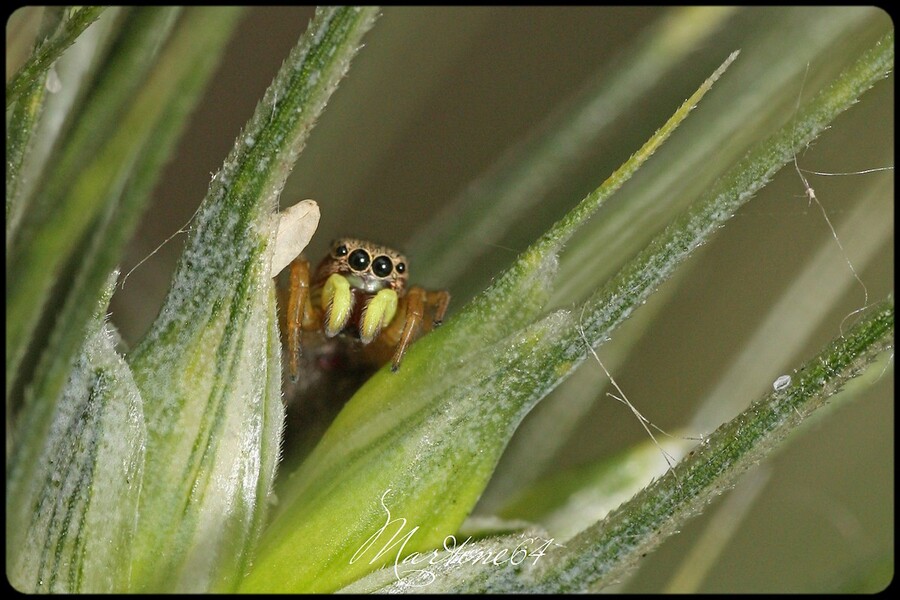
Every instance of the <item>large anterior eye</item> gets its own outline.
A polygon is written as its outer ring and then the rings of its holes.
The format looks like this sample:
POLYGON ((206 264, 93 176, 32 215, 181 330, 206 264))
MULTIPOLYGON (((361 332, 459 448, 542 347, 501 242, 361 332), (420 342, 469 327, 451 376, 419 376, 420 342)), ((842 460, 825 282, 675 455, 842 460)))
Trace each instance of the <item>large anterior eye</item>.
POLYGON ((362 249, 357 249, 352 252, 348 258, 348 262, 351 268, 356 271, 362 271, 366 269, 370 262, 370 258, 367 252, 362 249))
POLYGON ((377 276, 382 278, 390 275, 393 269, 393 265, 389 257, 381 255, 374 259, 372 266, 373 273, 377 276))

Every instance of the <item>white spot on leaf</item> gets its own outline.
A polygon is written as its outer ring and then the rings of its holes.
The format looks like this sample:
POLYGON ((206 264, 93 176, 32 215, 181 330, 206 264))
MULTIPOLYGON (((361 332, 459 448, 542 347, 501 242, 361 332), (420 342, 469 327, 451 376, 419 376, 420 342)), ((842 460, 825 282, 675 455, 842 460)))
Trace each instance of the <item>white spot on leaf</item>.
POLYGON ((782 375, 775 380, 773 384, 774 391, 781 391, 785 389, 791 385, 792 378, 788 375, 782 375))

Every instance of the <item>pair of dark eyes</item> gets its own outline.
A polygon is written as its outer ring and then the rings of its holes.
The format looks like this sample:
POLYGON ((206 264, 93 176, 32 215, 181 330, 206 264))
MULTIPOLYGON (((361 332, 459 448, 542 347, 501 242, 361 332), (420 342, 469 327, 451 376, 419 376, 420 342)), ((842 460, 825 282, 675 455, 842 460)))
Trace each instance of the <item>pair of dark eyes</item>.
MULTIPOLYGON (((371 263, 373 273, 377 276, 382 278, 390 275, 394 268, 394 266, 390 258, 383 255, 379 256, 372 260, 367 252, 362 249, 356 249, 348 256, 348 263, 353 270, 358 271, 364 271, 371 263)), ((347 255, 349 251, 345 245, 340 245, 335 250, 335 256, 340 257, 347 255)), ((405 263, 400 262, 396 266, 397 272, 401 274, 405 272, 405 263)))

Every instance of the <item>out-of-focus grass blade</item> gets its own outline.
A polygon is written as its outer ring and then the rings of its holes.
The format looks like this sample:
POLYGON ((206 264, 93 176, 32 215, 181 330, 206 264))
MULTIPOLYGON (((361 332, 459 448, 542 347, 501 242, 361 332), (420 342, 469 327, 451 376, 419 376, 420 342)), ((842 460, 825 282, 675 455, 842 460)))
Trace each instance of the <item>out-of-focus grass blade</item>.
MULTIPOLYGON (((585 342, 596 345, 602 342, 611 330, 641 304, 656 286, 669 276, 678 264, 707 239, 786 164, 792 161, 794 156, 826 128, 836 116, 854 104, 863 93, 889 74, 893 67, 894 44, 892 32, 883 37, 857 61, 799 111, 797 117, 752 150, 715 184, 698 203, 676 220, 643 251, 585 303, 578 318, 578 333, 585 342)), ((572 333, 559 346, 568 360, 580 360, 572 347, 572 333)))
POLYGON ((44 95, 34 127, 23 144, 24 135, 18 130, 28 126, 15 114, 27 107, 30 114, 35 111, 34 103, 22 97, 16 102, 8 118, 7 141, 9 163, 7 171, 7 248, 15 237, 22 215, 27 212, 33 197, 33 189, 46 177, 48 158, 72 124, 71 114, 75 111, 92 83, 111 41, 115 38, 122 20, 121 17, 129 8, 113 7, 105 11, 92 26, 86 29, 67 51, 55 61, 47 73, 43 89, 49 93, 44 95))
POLYGON ((660 78, 717 31, 736 9, 719 7, 674 8, 650 28, 613 69, 600 80, 590 82, 578 95, 562 106, 525 140, 511 148, 499 163, 468 187, 454 203, 442 211, 411 240, 408 254, 415 257, 418 271, 424 274, 424 284, 451 286, 464 274, 470 274, 469 266, 491 247, 485 242, 498 240, 503 233, 517 223, 517 218, 542 200, 549 190, 568 174, 570 169, 624 112, 658 82, 660 78))
POLYGON ((876 41, 890 26, 877 9, 862 7, 830 7, 815 11, 801 7, 780 9, 767 13, 749 11, 731 23, 736 27, 751 28, 741 41, 742 57, 703 108, 704 118, 689 121, 659 155, 614 202, 606 206, 602 215, 589 223, 573 238, 560 262, 560 275, 551 300, 552 305, 563 307, 593 290, 593 284, 581 274, 594 272, 601 281, 613 275, 675 217, 700 196, 752 145, 765 138, 766 133, 793 118, 801 90, 805 83, 804 101, 812 96, 818 86, 835 78, 847 65, 835 60, 835 55, 854 57, 860 50, 836 50, 863 40, 876 41))
MULTIPOLYGON (((567 244, 549 306, 564 307, 593 290, 597 282, 612 275, 688 203, 699 196, 750 144, 765 136, 765 123, 782 123, 793 117, 807 67, 811 66, 804 97, 809 98, 822 77, 834 77, 845 65, 833 59, 836 49, 861 40, 877 38, 885 29, 887 18, 876 10, 859 7, 847 8, 835 7, 821 10, 786 9, 768 14, 742 13, 728 23, 727 31, 747 29, 746 39, 741 38, 742 57, 702 107, 702 118, 689 120, 650 163, 567 244)), ((527 485, 554 463, 554 450, 566 444, 572 432, 595 403, 610 402, 600 394, 609 381, 598 365, 579 370, 536 407, 517 431, 479 505, 478 512, 498 510, 512 491, 527 485)), ((679 284, 673 281, 660 289, 634 319, 616 333, 615 344, 605 345, 599 353, 606 367, 614 374, 641 333, 653 327, 653 317, 647 314, 664 306, 658 292, 673 293, 679 284)), ((753 381, 757 388, 737 387, 752 396, 760 390, 771 374, 771 366, 758 378, 745 369, 743 381, 753 381)), ((828 270, 843 282, 849 274, 843 261, 828 262, 828 270)), ((774 330, 792 343, 799 337, 786 333, 792 326, 784 322, 774 330)), ((709 431, 724 420, 722 416, 688 432, 709 431)), ((678 271, 682 278, 696 265, 692 260, 678 271)), ((848 244, 847 248, 856 265, 862 258, 848 244)), ((816 310, 828 308, 814 293, 816 310)), ((772 348, 785 349, 789 343, 773 343, 772 348)), ((763 365, 758 357, 752 361, 755 368, 763 365)), ((741 410, 735 406, 729 416, 741 410)), ((830 250, 837 251, 832 239, 830 250)), ((796 178, 798 192, 803 188, 796 178)), ((734 398, 745 398, 740 392, 734 398)))
MULTIPOLYGON (((823 242, 804 268, 791 282, 747 341, 741 344, 741 351, 723 371, 716 384, 706 395, 688 427, 694 434, 704 434, 745 408, 736 404, 735 392, 758 393, 778 376, 809 340, 821 323, 850 289, 859 286, 844 261, 840 260, 838 246, 830 236, 823 242)), ((892 182, 886 180, 876 183, 863 193, 864 198, 842 222, 840 241, 853 258, 854 269, 860 272, 877 259, 881 250, 888 245, 894 232, 893 219, 884 218, 893 204, 892 182)), ((835 332, 840 329, 841 323, 835 323, 835 332)))
POLYGON ((515 497, 499 513, 502 518, 524 520, 539 524, 562 543, 605 516, 640 490, 655 478, 664 475, 669 467, 664 451, 676 461, 687 453, 696 442, 683 437, 679 431, 671 437, 660 437, 658 446, 649 440, 605 460, 549 476, 515 497))
POLYGON ((107 62, 66 140, 50 160, 47 173, 35 190, 13 240, 7 240, 7 289, 6 388, 7 400, 25 351, 32 339, 54 282, 63 276, 63 268, 91 238, 90 226, 104 206, 113 206, 157 124, 177 90, 171 84, 178 79, 158 71, 149 79, 157 52, 171 32, 179 9, 153 8, 134 9, 124 24, 107 62))
MULTIPOLYGON (((6 151, 7 155, 6 168, 6 233, 9 240, 12 220, 11 216, 14 211, 14 204, 19 197, 17 192, 20 181, 20 172, 25 155, 33 142, 34 132, 41 114, 47 89, 50 84, 48 71, 43 77, 35 77, 33 81, 24 87, 20 98, 14 107, 7 120, 6 151)), ((62 27, 62 9, 58 7, 46 7, 37 38, 44 39, 62 27)))
MULTIPOLYGON (((669 436, 658 436, 659 443, 675 460, 684 454, 695 444, 691 440, 705 434, 745 407, 734 404, 744 400, 748 394, 757 394, 771 385, 780 371, 796 354, 824 316, 855 281, 846 272, 846 264, 835 259, 834 241, 829 238, 773 306, 768 315, 731 366, 724 373, 715 389, 708 394, 701 410, 686 428, 669 436), (802 299, 810 296, 817 298, 814 307, 802 299)), ((505 504, 497 514, 506 519, 523 519, 543 525, 557 538, 563 540, 599 519, 666 471, 668 466, 659 449, 649 440, 614 457, 576 469, 554 474, 528 487, 505 504)), ((890 202, 884 183, 874 185, 868 193, 869 201, 861 202, 844 223, 847 233, 842 236, 843 243, 853 254, 857 270, 863 271, 887 241, 892 230, 892 221, 883 218, 883 213, 873 209, 872 203, 890 202)))
MULTIPOLYGON (((654 240, 647 249, 573 313, 559 310, 517 331, 515 326, 533 318, 541 307, 540 282, 552 281, 552 265, 562 244, 633 171, 640 159, 634 158, 526 251, 515 265, 444 327, 413 346, 400 373, 379 372, 353 397, 312 454, 285 487, 280 511, 262 542, 257 566, 241 588, 246 591, 278 590, 329 591, 390 560, 374 551, 367 556, 366 544, 388 518, 387 511, 408 525, 405 552, 436 548, 447 534, 455 531, 480 494, 507 440, 524 415, 585 358, 585 344, 598 345, 682 262, 803 147, 892 68, 893 38, 888 35, 798 113, 796 121, 782 128, 738 163, 701 201, 654 240), (298 554, 304 543, 313 543, 318 550, 313 557, 298 554)), ((646 159, 656 137, 635 156, 646 159)), ((696 99, 692 97, 676 116, 682 116, 696 99)), ((670 133, 671 123, 656 135, 670 133)))
POLYGON ((528 533, 485 539, 472 544, 467 554, 456 547, 452 552, 424 553, 404 562, 397 548, 390 548, 397 568, 388 567, 363 579, 344 591, 496 593, 577 593, 603 587, 619 580, 640 558, 677 530, 686 519, 695 514, 715 495, 734 484, 739 476, 778 446, 781 441, 807 418, 862 372, 883 370, 882 365, 872 365, 876 358, 893 348, 894 303, 886 302, 874 307, 867 317, 844 336, 836 338, 822 353, 797 371, 789 387, 768 394, 708 438, 669 474, 655 481, 603 521, 598 522, 571 539, 559 543, 551 533, 528 533), (516 551, 521 559, 516 565, 511 559, 516 551))
POLYGON ((38 81, 51 65, 75 40, 84 30, 99 17, 105 7, 70 7, 68 17, 62 26, 41 43, 34 53, 9 81, 6 87, 6 106, 8 107, 19 97, 22 92, 38 81))
POLYGON ((585 198, 562 219, 556 223, 521 255, 494 283, 464 308, 451 327, 447 327, 440 333, 458 339, 461 348, 472 346, 473 340, 479 340, 482 344, 494 342, 532 320, 546 304, 556 274, 559 252, 575 232, 590 219, 609 197, 617 191, 663 144, 737 57, 736 50, 719 67, 649 140, 595 190, 585 198))

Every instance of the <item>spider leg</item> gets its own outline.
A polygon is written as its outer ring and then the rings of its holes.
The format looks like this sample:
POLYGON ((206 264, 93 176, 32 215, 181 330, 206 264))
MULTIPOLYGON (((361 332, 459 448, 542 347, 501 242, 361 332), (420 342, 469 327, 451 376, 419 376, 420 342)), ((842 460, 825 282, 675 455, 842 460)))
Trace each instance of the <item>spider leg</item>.
POLYGON ((418 286, 413 286, 402 300, 406 308, 400 314, 404 315, 403 328, 398 338, 393 338, 396 334, 392 331, 386 332, 386 335, 397 340, 392 360, 392 371, 396 372, 405 353, 411 343, 418 337, 420 333, 427 332, 441 325, 450 300, 450 294, 446 291, 440 291, 430 292, 418 286), (432 318, 430 322, 425 321, 426 311, 430 311, 432 318))
POLYGON ((433 327, 437 327, 441 325, 449 304, 450 298, 449 292, 445 291, 426 292, 426 304, 434 307, 433 312, 433 327))
POLYGON ((424 304, 426 293, 424 289, 417 287, 412 287, 404 298, 406 304, 405 319, 404 326, 395 350, 392 360, 391 370, 395 372, 399 369, 400 363, 408 347, 411 343, 415 334, 416 334, 422 325, 424 314, 424 304))
POLYGON ((310 298, 310 279, 309 262, 299 256, 290 264, 288 300, 286 319, 287 341, 289 360, 289 369, 291 381, 296 382, 299 376, 301 347, 301 333, 305 325, 309 326, 314 319, 310 298))

